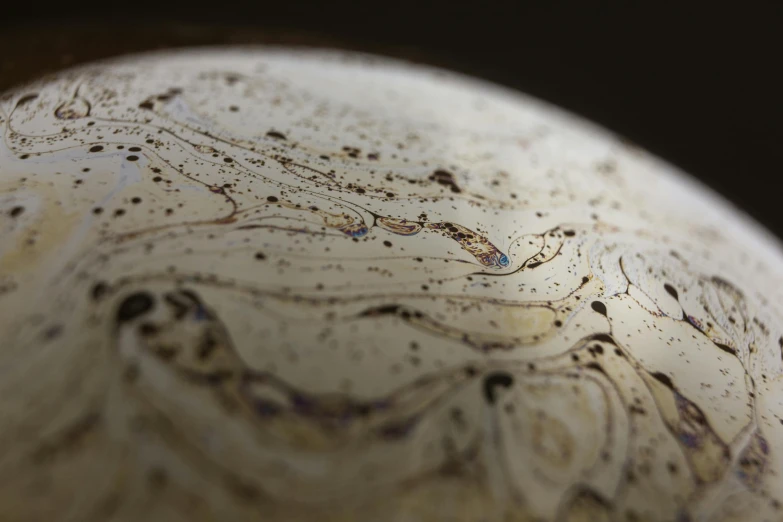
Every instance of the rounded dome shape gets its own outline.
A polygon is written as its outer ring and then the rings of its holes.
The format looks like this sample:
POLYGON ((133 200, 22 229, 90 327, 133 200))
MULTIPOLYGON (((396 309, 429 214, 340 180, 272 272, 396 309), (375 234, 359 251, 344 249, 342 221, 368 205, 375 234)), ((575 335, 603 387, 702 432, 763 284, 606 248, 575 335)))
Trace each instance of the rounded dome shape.
POLYGON ((139 55, 69 70, 10 92, 0 99, 0 515, 3 521, 437 521, 771 521, 783 518, 783 255, 778 241, 707 189, 625 141, 533 99, 463 76, 363 55, 251 48, 139 55))

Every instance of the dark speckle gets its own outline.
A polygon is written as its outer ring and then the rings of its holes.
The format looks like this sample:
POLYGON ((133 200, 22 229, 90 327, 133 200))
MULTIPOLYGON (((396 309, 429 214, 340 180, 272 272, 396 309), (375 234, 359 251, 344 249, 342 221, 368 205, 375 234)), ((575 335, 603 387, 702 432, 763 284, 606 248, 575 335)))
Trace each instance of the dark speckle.
POLYGON ((605 316, 607 316, 607 310, 605 304, 599 301, 593 301, 591 304, 591 308, 595 311, 605 316))
POLYGON ((392 305, 385 305, 373 308, 364 311, 359 315, 365 317, 370 316, 391 315, 396 314, 400 309, 399 305, 390 304, 392 305))
POLYGON ((12 217, 17 217, 23 213, 24 211, 24 207, 20 206, 15 206, 17 207, 12 208, 9 214, 12 217))
POLYGON ((64 329, 62 325, 56 324, 48 328, 44 333, 44 338, 47 340, 52 340, 60 336, 64 329))
POLYGON ((488 375, 484 379, 484 385, 483 385, 485 400, 490 404, 494 404, 497 398, 496 393, 498 385, 507 388, 512 386, 514 382, 514 379, 512 375, 506 372, 498 371, 500 372, 494 372, 488 375))
POLYGON ((600 334, 595 334, 589 337, 593 340, 601 342, 605 342, 613 345, 617 345, 614 339, 608 334, 604 333, 598 333, 600 334))
POLYGON ((150 311, 154 308, 155 301, 152 295, 146 292, 137 292, 125 298, 120 305, 116 314, 116 322, 119 323, 130 321, 150 311))
POLYGON ((727 345, 722 343, 714 342, 714 343, 717 347, 725 352, 730 354, 732 355, 736 355, 737 353, 735 349, 727 345))
POLYGON ((95 145, 90 148, 89 151, 94 153, 95 152, 99 152, 103 150, 105 148, 101 145, 95 145))
POLYGON ((266 136, 272 138, 276 139, 285 140, 287 139, 285 135, 277 131, 271 130, 266 133, 266 136))
POLYGON ((462 191, 460 187, 457 184, 453 174, 445 170, 440 169, 435 171, 434 173, 429 176, 429 180, 433 181, 443 186, 450 188, 451 192, 456 193, 461 193, 462 191))
POLYGON ((92 286, 91 293, 92 300, 99 300, 108 292, 109 286, 104 282, 99 282, 92 286))
POLYGON ((665 374, 661 372, 656 372, 651 374, 654 378, 668 387, 674 390, 674 385, 670 377, 665 374))
POLYGON ((586 365, 586 367, 600 372, 605 374, 606 373, 603 368, 599 363, 590 361, 586 365))

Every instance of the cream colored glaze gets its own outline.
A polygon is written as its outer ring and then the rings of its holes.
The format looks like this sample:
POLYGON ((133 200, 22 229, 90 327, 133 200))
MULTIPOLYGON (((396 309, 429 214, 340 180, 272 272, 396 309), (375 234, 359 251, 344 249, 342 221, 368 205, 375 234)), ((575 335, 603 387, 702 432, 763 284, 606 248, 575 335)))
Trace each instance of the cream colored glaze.
POLYGON ((783 519, 783 403, 781 246, 756 224, 683 174, 606 132, 535 100, 462 76, 366 56, 270 49, 234 49, 143 55, 70 70, 5 95, 0 110, 0 521, 126 521, 329 520, 340 521, 777 521, 783 519))

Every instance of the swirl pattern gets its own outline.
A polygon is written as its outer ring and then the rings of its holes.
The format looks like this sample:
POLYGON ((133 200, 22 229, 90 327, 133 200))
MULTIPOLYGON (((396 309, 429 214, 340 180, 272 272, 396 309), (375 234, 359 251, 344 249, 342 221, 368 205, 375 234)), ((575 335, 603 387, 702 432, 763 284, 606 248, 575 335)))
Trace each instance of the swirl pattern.
POLYGON ((145 55, 69 70, 2 96, 0 107, 0 519, 10 521, 263 520, 406 521, 774 521, 783 519, 783 257, 777 241, 714 195, 632 145, 534 100, 456 75, 365 56, 325 52, 239 49, 145 55))

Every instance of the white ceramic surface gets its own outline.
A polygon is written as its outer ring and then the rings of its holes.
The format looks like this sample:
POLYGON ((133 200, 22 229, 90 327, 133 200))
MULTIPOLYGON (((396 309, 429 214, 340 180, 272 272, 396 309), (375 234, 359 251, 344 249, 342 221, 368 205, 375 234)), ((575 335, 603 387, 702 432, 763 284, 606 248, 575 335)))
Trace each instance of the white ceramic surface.
POLYGON ((143 55, 68 71, 7 93, 0 102, 0 515, 3 521, 529 521, 780 521, 783 517, 782 266, 781 245, 756 224, 676 170, 606 132, 535 100, 462 76, 367 56, 265 49, 234 49, 143 55))

